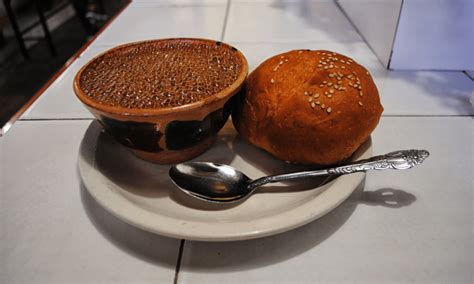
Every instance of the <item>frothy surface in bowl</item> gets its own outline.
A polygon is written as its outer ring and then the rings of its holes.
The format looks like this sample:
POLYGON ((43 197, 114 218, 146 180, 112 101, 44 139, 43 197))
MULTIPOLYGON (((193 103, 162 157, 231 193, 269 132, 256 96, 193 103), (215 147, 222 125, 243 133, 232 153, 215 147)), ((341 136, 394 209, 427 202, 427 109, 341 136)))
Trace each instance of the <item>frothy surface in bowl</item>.
POLYGON ((169 41, 156 41, 138 43, 112 50, 93 60, 82 73, 79 79, 80 88, 86 95, 94 100, 103 104, 128 108, 162 108, 179 106, 192 103, 213 95, 221 91, 237 80, 242 68, 241 58, 235 54, 236 50, 224 44, 217 42, 190 40, 171 40, 169 41))

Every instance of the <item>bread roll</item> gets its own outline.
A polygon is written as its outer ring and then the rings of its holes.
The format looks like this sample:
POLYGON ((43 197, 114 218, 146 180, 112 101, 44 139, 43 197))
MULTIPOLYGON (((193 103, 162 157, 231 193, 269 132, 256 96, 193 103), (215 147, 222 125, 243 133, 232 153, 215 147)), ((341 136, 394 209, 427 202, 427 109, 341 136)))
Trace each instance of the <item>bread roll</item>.
POLYGON ((368 71, 349 57, 326 50, 294 50, 269 58, 251 73, 247 80, 246 89, 238 98, 232 116, 234 125, 241 136, 250 143, 267 151, 281 160, 297 163, 327 165, 338 163, 350 157, 368 138, 378 123, 383 110, 376 87, 368 71))

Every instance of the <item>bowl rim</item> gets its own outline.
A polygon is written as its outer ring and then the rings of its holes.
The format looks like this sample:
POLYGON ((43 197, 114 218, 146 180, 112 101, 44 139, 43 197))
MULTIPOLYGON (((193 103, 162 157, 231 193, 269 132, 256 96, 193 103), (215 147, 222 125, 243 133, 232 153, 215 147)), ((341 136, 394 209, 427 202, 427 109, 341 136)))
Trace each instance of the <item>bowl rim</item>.
POLYGON ((164 115, 172 113, 180 113, 196 109, 216 102, 231 96, 235 93, 244 82, 248 74, 248 63, 242 52, 236 48, 226 43, 210 39, 178 37, 179 38, 168 38, 137 41, 119 45, 102 52, 90 59, 76 74, 73 81, 73 90, 78 99, 87 106, 102 112, 122 115, 145 116, 164 115), (162 42, 164 41, 186 41, 196 43, 203 42, 207 44, 217 44, 222 45, 229 49, 233 50, 242 63, 241 71, 236 80, 230 85, 217 93, 196 102, 179 106, 149 109, 129 108, 118 106, 112 106, 100 103, 87 96, 80 87, 80 79, 84 71, 89 65, 100 57, 115 50, 129 46, 138 45, 154 42, 162 42))

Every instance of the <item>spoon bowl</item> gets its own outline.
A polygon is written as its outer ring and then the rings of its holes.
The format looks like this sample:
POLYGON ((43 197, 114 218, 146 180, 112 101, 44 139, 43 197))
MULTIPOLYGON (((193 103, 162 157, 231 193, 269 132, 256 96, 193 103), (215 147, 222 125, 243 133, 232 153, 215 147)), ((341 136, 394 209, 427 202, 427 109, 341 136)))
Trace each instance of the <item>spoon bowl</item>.
POLYGON ((197 198, 211 202, 235 202, 249 195, 251 189, 247 186, 251 179, 241 172, 230 166, 218 163, 204 162, 190 162, 178 164, 170 168, 169 175, 174 184, 187 194, 197 198))

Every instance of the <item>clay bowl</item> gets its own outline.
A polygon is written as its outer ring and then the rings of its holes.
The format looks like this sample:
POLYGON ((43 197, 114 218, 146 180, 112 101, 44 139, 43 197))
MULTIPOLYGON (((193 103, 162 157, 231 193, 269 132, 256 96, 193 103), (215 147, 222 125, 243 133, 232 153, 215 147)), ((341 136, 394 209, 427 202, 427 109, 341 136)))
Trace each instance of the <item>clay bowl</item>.
POLYGON ((243 54, 232 46, 220 42, 203 39, 194 39, 176 38, 137 42, 115 47, 97 56, 80 69, 75 77, 73 85, 74 91, 77 97, 98 120, 107 132, 114 137, 116 141, 128 148, 137 156, 145 160, 162 164, 176 163, 192 159, 210 148, 214 142, 218 132, 224 125, 232 110, 233 104, 232 97, 241 90, 248 72, 248 64, 243 54), (87 95, 81 87, 81 77, 90 64, 99 60, 108 53, 124 50, 131 50, 142 45, 168 42, 172 43, 177 41, 192 45, 210 45, 214 48, 220 48, 225 49, 240 62, 241 68, 236 80, 232 84, 212 95, 191 103, 178 106, 153 108, 133 108, 118 106, 112 106, 101 102, 87 95))

